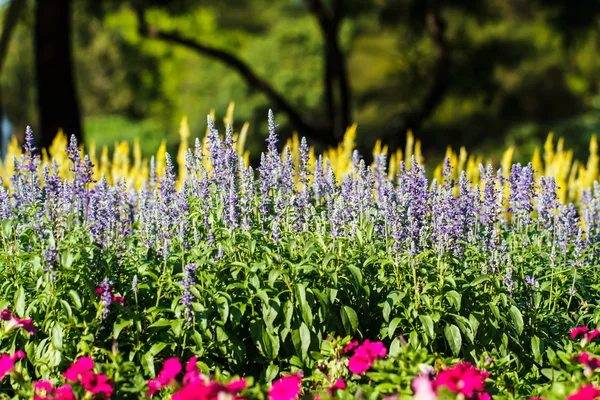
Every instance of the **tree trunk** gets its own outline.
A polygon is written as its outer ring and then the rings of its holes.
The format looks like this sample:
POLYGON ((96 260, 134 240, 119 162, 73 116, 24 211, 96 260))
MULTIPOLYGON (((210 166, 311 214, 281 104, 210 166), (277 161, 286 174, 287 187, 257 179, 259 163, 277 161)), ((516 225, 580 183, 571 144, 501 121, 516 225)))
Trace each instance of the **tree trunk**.
POLYGON ((69 136, 74 134, 81 144, 83 136, 79 106, 77 97, 72 59, 71 32, 71 0, 37 0, 35 12, 35 53, 36 75, 38 91, 38 103, 40 119, 39 132, 39 145, 47 148, 51 143, 60 128, 69 136))

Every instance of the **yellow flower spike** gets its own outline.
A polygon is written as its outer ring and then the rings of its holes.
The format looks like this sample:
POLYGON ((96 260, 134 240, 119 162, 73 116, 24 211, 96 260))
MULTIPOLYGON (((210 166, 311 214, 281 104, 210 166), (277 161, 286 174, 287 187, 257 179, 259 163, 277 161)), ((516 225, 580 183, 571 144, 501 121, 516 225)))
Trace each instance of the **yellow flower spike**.
POLYGON ((508 178, 509 177, 512 164, 512 162, 514 151, 514 146, 510 146, 503 154, 501 162, 502 174, 504 178, 508 178))
MULTIPOLYGON (((247 153, 248 152, 244 152, 245 148, 245 144, 247 137, 250 125, 249 122, 245 122, 242 127, 240 131, 238 140, 235 145, 238 156, 242 156, 242 155, 247 153)), ((247 161, 246 160, 246 165, 248 165, 247 161)))
POLYGON ((155 162, 156 174, 159 179, 163 176, 163 171, 166 166, 166 141, 167 140, 163 139, 156 154, 155 158, 155 162))
POLYGON ((590 188, 598 176, 598 165, 599 161, 598 152, 598 145, 596 135, 592 135, 590 142, 589 149, 590 152, 585 172, 585 176, 583 184, 585 188, 590 188))
POLYGON ((540 150, 537 146, 536 148, 533 155, 531 160, 532 166, 535 172, 534 173, 535 178, 536 182, 539 182, 540 177, 543 175, 544 169, 543 163, 540 154, 540 150))
POLYGON ((416 140, 414 147, 414 155, 416 160, 420 165, 424 165, 424 156, 422 155, 421 148, 421 142, 420 140, 416 140))
POLYGON ((468 155, 466 150, 464 146, 461 146, 459 153, 458 161, 457 170, 456 172, 458 177, 460 177, 460 173, 465 169, 465 167, 467 160, 468 155))
POLYGON ((109 184, 113 184, 112 178, 110 174, 110 161, 107 144, 102 147, 101 157, 100 160, 100 175, 105 177, 105 178, 109 184))
POLYGON ((189 147, 189 142, 190 132, 188 123, 187 116, 183 116, 182 120, 180 124, 179 133, 180 139, 177 156, 178 170, 178 179, 176 183, 176 188, 180 190, 182 183, 187 179, 187 171, 185 167, 185 154, 189 147))
POLYGON ((235 102, 231 101, 228 106, 225 117, 224 117, 223 121, 225 126, 230 125, 233 127, 234 121, 234 116, 235 102))
POLYGON ((409 169, 411 168, 411 160, 413 153, 414 139, 413 135, 412 130, 408 130, 407 135, 407 137, 405 149, 405 158, 406 168, 409 169))

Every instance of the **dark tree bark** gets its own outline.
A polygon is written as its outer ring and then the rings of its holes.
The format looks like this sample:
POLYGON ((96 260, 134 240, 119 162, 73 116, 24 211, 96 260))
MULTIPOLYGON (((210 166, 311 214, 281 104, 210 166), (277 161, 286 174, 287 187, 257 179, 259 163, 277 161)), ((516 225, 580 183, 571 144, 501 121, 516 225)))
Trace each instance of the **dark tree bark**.
POLYGON ((433 83, 419 108, 410 113, 404 118, 404 122, 399 130, 398 134, 391 138, 390 145, 393 147, 403 144, 406 140, 408 130, 416 130, 420 128, 425 120, 430 116, 443 99, 449 86, 450 80, 450 50, 445 36, 446 24, 441 15, 441 0, 427 0, 427 6, 425 20, 426 27, 435 47, 435 63, 433 79, 433 83))
POLYGON ((149 24, 145 18, 145 11, 142 5, 138 2, 136 9, 138 18, 140 34, 144 36, 183 46, 195 51, 199 54, 216 60, 221 62, 238 73, 250 87, 263 93, 273 102, 276 107, 287 115, 293 125, 298 129, 300 134, 324 144, 333 145, 337 142, 332 130, 314 126, 308 123, 296 109, 266 80, 257 75, 247 63, 228 51, 210 46, 193 39, 185 37, 178 32, 174 31, 163 31, 149 24))
POLYGON ((60 128, 68 135, 75 135, 81 144, 83 137, 79 105, 76 90, 72 57, 71 32, 72 25, 71 0, 37 0, 35 10, 35 65, 38 90, 38 104, 40 117, 39 136, 39 146, 44 147, 49 146, 60 128))
POLYGON ((340 26, 344 16, 343 0, 333 0, 330 13, 325 7, 321 0, 306 0, 308 7, 317 19, 322 32, 325 44, 324 48, 325 70, 324 78, 325 92, 325 103, 329 124, 334 133, 336 139, 340 139, 348 126, 352 125, 351 100, 351 93, 348 76, 345 56, 339 42, 339 34, 340 26))

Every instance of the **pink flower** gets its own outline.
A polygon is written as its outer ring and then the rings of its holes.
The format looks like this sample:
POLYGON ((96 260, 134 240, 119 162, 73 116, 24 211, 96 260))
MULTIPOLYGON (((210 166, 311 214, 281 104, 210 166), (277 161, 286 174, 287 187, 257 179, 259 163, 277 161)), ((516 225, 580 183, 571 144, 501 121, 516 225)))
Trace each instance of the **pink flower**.
POLYGON ((197 364, 197 358, 196 356, 192 356, 188 361, 186 364, 186 372, 183 379, 183 383, 186 384, 190 382, 192 382, 196 380, 201 379, 201 375, 199 371, 196 362, 197 364))
POLYGON ((413 400, 436 400, 437 398, 434 388, 433 383, 427 374, 423 374, 414 378, 411 384, 411 387, 414 393, 413 400))
POLYGON ((113 295, 112 297, 112 301, 121 303, 123 307, 127 307, 127 304, 124 298, 125 297, 117 296, 113 295))
POLYGON ((172 396, 172 400, 216 400, 223 398, 222 393, 229 395, 224 397, 237 400, 237 393, 246 388, 247 384, 244 379, 238 379, 233 381, 226 385, 224 385, 218 382, 211 382, 207 384, 202 380, 198 379, 188 384, 181 390, 172 396))
POLYGON ((34 384, 34 388, 37 392, 41 392, 43 396, 38 393, 34 394, 34 400, 75 400, 75 396, 70 385, 67 384, 55 389, 54 389, 49 381, 41 381, 34 384))
POLYGON ((14 329, 23 328, 31 335, 36 334, 37 330, 33 325, 31 318, 24 319, 20 319, 13 315, 8 308, 6 308, 0 312, 0 317, 2 320, 9 321, 9 323, 6 327, 6 332, 9 332, 14 329))
POLYGON ((328 390, 331 396, 333 396, 335 392, 339 389, 340 390, 345 390, 347 386, 346 387, 346 383, 343 380, 338 378, 332 386, 328 388, 328 390))
POLYGON ((579 326, 577 327, 572 329, 570 333, 570 338, 573 339, 577 338, 580 334, 586 335, 588 333, 589 329, 585 326, 579 326))
POLYGON ((440 372, 434 382, 434 386, 436 390, 441 386, 445 386, 452 392, 462 394, 467 397, 472 397, 475 392, 480 392, 484 391, 484 382, 487 377, 489 377, 489 373, 485 371, 481 371, 471 366, 470 362, 463 362, 453 367, 440 372))
POLYGON ((581 354, 573 357, 574 360, 584 364, 585 368, 584 375, 589 378, 593 375, 593 370, 594 370, 600 367, 600 359, 592 357, 586 351, 581 354))
POLYGON ((76 382, 79 380, 79 376, 85 374, 90 371, 94 368, 94 360, 90 357, 81 357, 74 363, 73 363, 63 375, 66 379, 72 382, 76 382))
POLYGON ((350 371, 356 374, 362 374, 368 370, 376 359, 386 357, 387 351, 382 342, 370 342, 367 338, 360 347, 357 348, 354 354, 350 359, 348 364, 350 371))
POLYGON ((595 388, 592 384, 587 386, 581 387, 578 392, 573 394, 566 399, 568 400, 593 400, 600 396, 600 390, 595 388))
POLYGON ((25 357, 24 351, 19 350, 14 353, 13 357, 7 354, 3 354, 0 358, 0 380, 13 369, 14 365, 16 361, 25 357))
POLYGON ((151 397, 155 392, 168 385, 172 382, 182 369, 181 363, 178 358, 174 357, 165 361, 164 365, 157 378, 149 381, 148 384, 149 390, 147 394, 148 397, 151 397))
POLYGON ((570 335, 571 339, 574 339, 581 335, 583 336, 581 343, 582 348, 590 341, 599 336, 600 336, 600 329, 595 329, 589 333, 589 329, 585 326, 580 326, 572 329, 570 335))
POLYGON ((108 379, 106 375, 100 374, 96 374, 92 372, 86 372, 81 377, 81 381, 82 385, 89 393, 94 394, 101 394, 108 398, 112 395, 113 389, 111 382, 108 379))
POLYGON ((298 373, 291 375, 282 377, 279 381, 273 382, 272 387, 269 391, 269 396, 270 400, 288 400, 297 399, 299 395, 301 388, 302 378, 302 374, 298 373))
POLYGON ((359 346, 359 342, 356 340, 354 340, 350 342, 343 350, 344 353, 347 353, 356 348, 359 346))
POLYGON ((491 396, 486 392, 482 392, 484 393, 478 393, 476 397, 477 400, 491 400, 491 396))

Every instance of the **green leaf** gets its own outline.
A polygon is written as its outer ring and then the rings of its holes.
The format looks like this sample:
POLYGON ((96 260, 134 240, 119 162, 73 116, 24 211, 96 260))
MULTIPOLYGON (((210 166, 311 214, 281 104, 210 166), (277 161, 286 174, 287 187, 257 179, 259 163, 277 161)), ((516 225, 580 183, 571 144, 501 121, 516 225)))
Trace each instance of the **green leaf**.
POLYGON ((395 332, 397 327, 401 321, 401 319, 399 318, 394 318, 390 323, 390 324, 388 327, 388 337, 391 339, 393 336, 395 332))
POLYGON ((444 329, 445 336, 448 342, 454 356, 456 356, 459 354, 462 344, 462 339, 460 331, 457 326, 452 324, 448 324, 444 329))
POLYGON ((461 295, 457 292, 453 290, 450 291, 446 293, 445 294, 446 299, 447 298, 451 305, 453 305, 455 309, 455 311, 460 311, 461 305, 461 295))
POLYGON ((221 296, 216 301, 216 306, 223 322, 223 323, 227 323, 227 322, 229 315, 229 305, 228 301, 225 297, 221 296))
POLYGON ((122 319, 119 320, 113 324, 113 340, 117 340, 120 334, 123 329, 132 325, 133 325, 133 321, 131 320, 121 320, 122 319))
POLYGON ((13 225, 12 220, 8 219, 4 219, 2 222, 2 234, 5 239, 9 240, 12 238, 13 230, 13 225))
POLYGON ((58 350, 62 350, 63 346, 63 341, 64 333, 63 329, 61 325, 55 324, 52 330, 52 343, 54 347, 58 350))
POLYGON ((492 278, 488 275, 484 274, 479 276, 471 282, 470 286, 472 286, 473 287, 485 282, 489 281, 492 278))
POLYGON ((510 314, 511 321, 518 335, 519 335, 523 332, 524 324, 522 315, 518 308, 516 306, 512 305, 509 311, 509 316, 510 314))
POLYGON ((14 304, 15 310, 18 316, 22 318, 24 317, 25 309, 25 294, 24 287, 20 286, 18 290, 16 291, 14 299, 14 304))
POLYGON ((70 290, 69 293, 68 293, 76 309, 81 309, 82 305, 82 303, 79 294, 74 290, 70 290))
POLYGON ((301 345, 302 355, 305 356, 307 355, 311 340, 310 330, 304 322, 302 322, 299 329, 301 345))
POLYGON ((434 330, 433 321, 430 316, 426 315, 419 315, 419 318, 427 336, 431 339, 435 339, 435 334, 434 330))
POLYGON ((358 328, 358 317, 356 313, 352 308, 348 306, 344 306, 341 310, 341 317, 344 328, 347 334, 353 334, 358 328))
POLYGON ((535 361, 537 362, 541 361, 541 355, 543 351, 543 345, 539 337, 535 336, 534 335, 531 339, 531 346, 535 361))
POLYGON ((267 369, 265 373, 265 382, 269 383, 270 382, 274 380, 277 376, 279 371, 279 367, 278 366, 274 364, 270 364, 267 368, 267 369))

